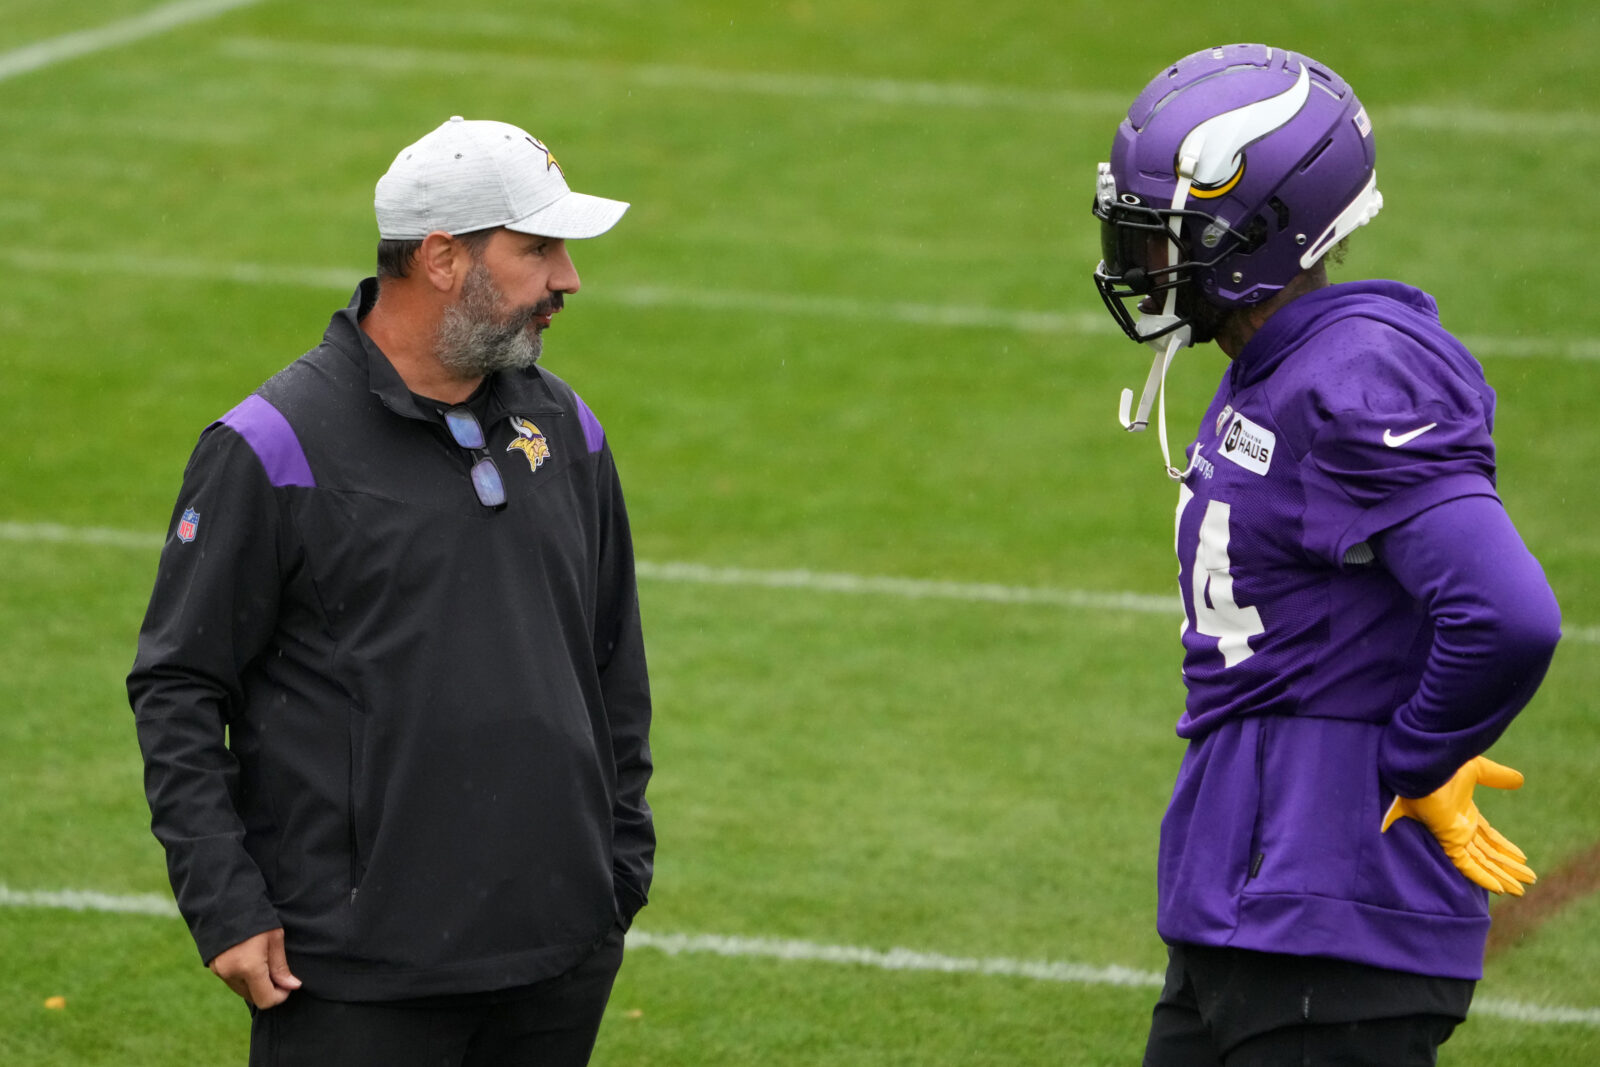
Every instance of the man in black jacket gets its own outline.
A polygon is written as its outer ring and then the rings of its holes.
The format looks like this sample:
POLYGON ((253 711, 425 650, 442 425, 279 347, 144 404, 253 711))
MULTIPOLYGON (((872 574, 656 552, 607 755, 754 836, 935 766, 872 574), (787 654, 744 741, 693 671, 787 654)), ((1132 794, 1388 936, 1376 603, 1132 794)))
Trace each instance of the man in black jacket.
POLYGON ((565 241, 605 233, 629 205, 573 192, 546 145, 512 125, 453 118, 400 153, 376 187, 380 269, 333 318, 321 343, 204 431, 188 465, 129 681, 155 834, 166 848, 173 889, 205 963, 252 1007, 251 1063, 430 1064, 586 1063, 621 958, 623 934, 648 893, 655 843, 648 803, 650 703, 629 529, 614 461, 600 422, 568 384, 537 366, 542 334, 580 283, 565 241))

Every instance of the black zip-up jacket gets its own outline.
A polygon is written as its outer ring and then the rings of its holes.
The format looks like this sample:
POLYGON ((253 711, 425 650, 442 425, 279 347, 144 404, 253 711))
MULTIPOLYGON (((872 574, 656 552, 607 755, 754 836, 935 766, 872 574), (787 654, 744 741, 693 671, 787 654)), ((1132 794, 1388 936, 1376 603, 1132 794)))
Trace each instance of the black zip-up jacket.
POLYGON ((646 902, 655 841, 648 804, 650 703, 629 529, 613 458, 598 420, 567 384, 541 369, 493 375, 474 403, 509 499, 500 511, 480 504, 468 475, 477 456, 455 443, 437 409, 417 400, 358 324, 377 292, 370 278, 333 318, 322 342, 203 433, 187 468, 129 681, 155 834, 165 847, 175 895, 204 961, 257 933, 283 926, 290 966, 309 991, 332 999, 378 1000, 512 988, 566 971, 646 902))

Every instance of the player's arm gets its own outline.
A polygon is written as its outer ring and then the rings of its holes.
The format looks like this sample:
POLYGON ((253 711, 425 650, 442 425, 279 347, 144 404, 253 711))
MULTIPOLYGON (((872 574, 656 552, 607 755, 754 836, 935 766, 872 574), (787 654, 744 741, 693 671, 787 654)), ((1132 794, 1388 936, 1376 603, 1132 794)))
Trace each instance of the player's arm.
POLYGON ((1380 560, 1429 614, 1435 634, 1418 690, 1396 713, 1379 742, 1379 777, 1395 796, 1381 828, 1386 832, 1401 816, 1418 820, 1432 833, 1454 865, 1468 878, 1490 891, 1518 894, 1535 880, 1524 853, 1492 827, 1478 809, 1473 792, 1478 784, 1514 790, 1522 785, 1522 775, 1482 756, 1529 700, 1541 682, 1559 637, 1560 612, 1541 570, 1494 496, 1478 495, 1448 500, 1381 533, 1374 539, 1380 560))
POLYGON ((1373 542, 1379 560, 1428 614, 1435 631, 1419 687, 1394 715, 1379 741, 1379 769, 1382 783, 1401 797, 1422 797, 1440 788, 1469 760, 1487 750, 1530 699, 1542 681, 1560 635, 1560 610, 1538 562, 1530 553, 1496 497, 1475 494, 1445 501, 1375 535, 1373 542))
POLYGON ((244 826, 233 803, 240 771, 227 742, 227 723, 243 704, 243 669, 267 646, 276 622, 279 583, 276 505, 261 464, 241 438, 227 427, 214 426, 202 436, 186 471, 127 685, 144 761, 144 777, 154 833, 165 848, 174 893, 204 962, 209 964, 223 952, 281 924, 268 899, 264 879, 244 847, 244 826), (178 527, 190 510, 197 514, 192 531, 178 527))

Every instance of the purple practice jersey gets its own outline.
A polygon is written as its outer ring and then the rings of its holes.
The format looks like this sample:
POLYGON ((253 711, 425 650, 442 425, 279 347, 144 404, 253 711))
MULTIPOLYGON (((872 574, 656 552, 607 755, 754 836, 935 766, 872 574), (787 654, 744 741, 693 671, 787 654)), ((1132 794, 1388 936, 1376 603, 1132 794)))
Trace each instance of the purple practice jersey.
MULTIPOLYGON (((1176 731, 1189 742, 1161 835, 1158 929, 1170 941, 1339 958, 1416 973, 1477 979, 1488 922, 1485 893, 1458 873, 1419 823, 1378 832, 1394 793, 1379 780, 1379 741, 1398 710, 1418 691, 1434 641, 1434 622, 1374 554, 1381 533, 1449 500, 1494 496, 1493 396, 1474 357, 1442 328, 1430 296, 1392 281, 1337 284, 1299 297, 1276 312, 1229 366, 1190 450, 1195 466, 1179 491, 1175 538, 1187 621, 1183 634, 1187 706, 1176 731)), ((1458 764, 1410 769, 1441 782, 1458 764)))

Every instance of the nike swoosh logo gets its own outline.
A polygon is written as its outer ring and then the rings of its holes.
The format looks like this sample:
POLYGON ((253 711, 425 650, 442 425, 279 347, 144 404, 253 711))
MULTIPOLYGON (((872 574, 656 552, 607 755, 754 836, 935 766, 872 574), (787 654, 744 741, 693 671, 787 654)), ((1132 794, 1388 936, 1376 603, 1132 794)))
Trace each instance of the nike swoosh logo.
POLYGON ((1386 428, 1383 435, 1383 443, 1387 446, 1393 448, 1402 446, 1437 426, 1437 422, 1397 435, 1391 430, 1386 428))

